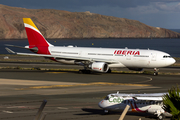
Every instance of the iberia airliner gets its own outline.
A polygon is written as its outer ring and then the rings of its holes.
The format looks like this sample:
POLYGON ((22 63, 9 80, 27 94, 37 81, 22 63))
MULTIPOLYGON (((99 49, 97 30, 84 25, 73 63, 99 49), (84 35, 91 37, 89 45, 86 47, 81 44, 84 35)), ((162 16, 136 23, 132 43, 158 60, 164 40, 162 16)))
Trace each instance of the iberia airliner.
MULTIPOLYGON (((110 71, 110 68, 117 67, 126 67, 130 69, 131 70, 141 70, 144 68, 154 68, 155 70, 154 75, 158 74, 157 68, 169 66, 175 63, 175 60, 168 54, 164 52, 155 50, 143 49, 136 49, 108 48, 98 48, 84 47, 80 47, 66 46, 68 47, 60 46, 55 46, 51 44, 46 40, 30 18, 23 18, 24 24, 26 31, 28 39, 29 45, 24 47, 19 47, 31 50, 35 54, 23 53, 17 53, 7 48, 6 49, 8 52, 20 55, 42 56, 61 63, 68 64, 72 64, 85 66, 83 71, 89 71, 106 72, 110 71)), ((8 46, 18 47, 20 46, 9 45, 8 46)))

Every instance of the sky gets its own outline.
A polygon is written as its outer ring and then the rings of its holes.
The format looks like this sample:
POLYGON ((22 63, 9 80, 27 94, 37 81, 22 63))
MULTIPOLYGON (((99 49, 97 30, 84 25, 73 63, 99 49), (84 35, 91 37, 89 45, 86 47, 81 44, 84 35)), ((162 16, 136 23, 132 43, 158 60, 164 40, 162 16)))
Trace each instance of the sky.
POLYGON ((0 4, 16 7, 28 8, 29 9, 51 9, 64 10, 72 12, 81 12, 90 11, 91 13, 95 13, 104 15, 130 19, 135 20, 137 20, 143 23, 151 26, 164 28, 171 29, 180 29, 180 0, 0 0, 0 4))

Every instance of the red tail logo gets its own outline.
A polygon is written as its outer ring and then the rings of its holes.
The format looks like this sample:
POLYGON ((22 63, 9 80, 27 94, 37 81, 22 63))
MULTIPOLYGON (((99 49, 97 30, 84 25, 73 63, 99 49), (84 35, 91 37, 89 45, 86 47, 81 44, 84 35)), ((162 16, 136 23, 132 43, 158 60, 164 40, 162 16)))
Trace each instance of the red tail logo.
POLYGON ((38 51, 36 51, 37 53, 42 54, 50 54, 49 50, 48 49, 49 46, 53 46, 49 43, 48 43, 41 33, 35 25, 30 18, 23 18, 24 23, 26 31, 29 44, 29 48, 32 48, 37 47, 38 49, 38 51))

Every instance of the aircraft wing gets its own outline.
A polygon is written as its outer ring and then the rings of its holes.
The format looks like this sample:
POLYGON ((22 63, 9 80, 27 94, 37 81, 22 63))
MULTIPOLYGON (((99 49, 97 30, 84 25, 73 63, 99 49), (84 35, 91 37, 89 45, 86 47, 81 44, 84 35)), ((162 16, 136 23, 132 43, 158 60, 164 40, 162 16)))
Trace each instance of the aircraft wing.
POLYGON ((169 94, 167 93, 149 93, 145 94, 147 93, 141 94, 122 94, 124 93, 120 94, 118 93, 117 95, 117 93, 114 95, 126 97, 131 97, 135 100, 139 100, 154 101, 162 101, 162 96, 166 94, 169 94))
POLYGON ((111 59, 103 59, 95 58, 81 57, 68 56, 58 55, 53 55, 39 54, 35 54, 25 53, 21 53, 15 52, 10 49, 6 47, 5 49, 10 53, 11 53, 19 55, 23 55, 36 56, 46 57, 53 58, 65 59, 72 60, 88 61, 93 62, 97 61, 101 62, 112 63, 117 63, 117 62, 111 59))
POLYGON ((129 94, 119 93, 121 94, 117 93, 119 94, 115 93, 116 95, 121 96, 135 97, 161 97, 166 94, 169 94, 167 93, 151 93, 137 94, 129 94))
POLYGON ((134 100, 140 100, 153 101, 162 101, 163 100, 162 97, 133 97, 134 100))

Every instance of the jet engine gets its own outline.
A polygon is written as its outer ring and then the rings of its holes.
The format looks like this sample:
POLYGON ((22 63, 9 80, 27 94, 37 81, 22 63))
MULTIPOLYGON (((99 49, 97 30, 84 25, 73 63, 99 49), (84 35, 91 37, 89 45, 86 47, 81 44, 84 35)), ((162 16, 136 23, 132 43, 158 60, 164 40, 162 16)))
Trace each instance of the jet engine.
POLYGON ((142 71, 144 69, 142 68, 127 68, 130 70, 138 71, 142 71))
POLYGON ((151 108, 148 109, 147 112, 153 114, 158 116, 156 117, 158 117, 166 112, 161 108, 163 107, 159 106, 156 105, 154 107, 152 104, 151 108))
POLYGON ((93 70, 93 71, 102 72, 107 72, 109 68, 108 66, 109 65, 103 62, 93 62, 93 63, 89 65, 89 68, 93 70))

